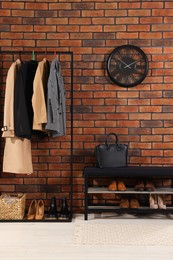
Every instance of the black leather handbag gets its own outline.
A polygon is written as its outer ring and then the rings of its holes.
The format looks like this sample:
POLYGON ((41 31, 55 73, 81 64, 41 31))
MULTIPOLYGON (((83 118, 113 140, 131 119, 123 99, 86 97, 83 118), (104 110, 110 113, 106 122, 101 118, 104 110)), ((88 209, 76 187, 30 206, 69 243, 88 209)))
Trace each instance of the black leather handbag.
POLYGON ((114 133, 109 133, 106 138, 105 144, 101 144, 96 146, 95 150, 96 154, 96 161, 97 167, 103 168, 112 167, 123 167, 127 166, 127 161, 128 145, 123 144, 119 144, 117 135, 114 133), (115 136, 115 143, 111 144, 109 144, 108 140, 111 135, 115 136))

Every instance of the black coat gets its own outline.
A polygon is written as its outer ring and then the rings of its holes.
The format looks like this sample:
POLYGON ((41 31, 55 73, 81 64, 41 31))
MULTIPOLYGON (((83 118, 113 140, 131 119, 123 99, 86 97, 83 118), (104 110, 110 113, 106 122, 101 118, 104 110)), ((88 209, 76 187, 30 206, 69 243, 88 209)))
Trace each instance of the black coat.
POLYGON ((33 88, 33 82, 38 63, 35 61, 31 60, 23 64, 22 65, 16 79, 14 89, 14 128, 15 134, 17 137, 28 138, 26 139, 31 139, 32 134, 33 114, 32 102, 33 88))

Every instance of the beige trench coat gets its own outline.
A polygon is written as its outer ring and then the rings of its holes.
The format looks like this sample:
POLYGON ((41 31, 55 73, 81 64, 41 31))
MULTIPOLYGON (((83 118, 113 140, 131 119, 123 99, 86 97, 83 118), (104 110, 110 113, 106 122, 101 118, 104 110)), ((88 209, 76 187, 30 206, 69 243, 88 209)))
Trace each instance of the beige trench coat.
POLYGON ((40 62, 39 61, 38 65, 34 79, 33 85, 33 89, 32 104, 34 114, 33 119, 33 130, 47 131, 45 129, 45 125, 47 122, 47 117, 46 100, 45 95, 46 97, 47 89, 47 84, 49 72, 49 65, 45 58, 40 62))
POLYGON ((14 106, 13 108, 14 100, 14 85, 17 73, 20 68, 21 64, 20 60, 17 60, 11 65, 8 71, 6 81, 5 101, 4 106, 4 126, 2 129, 3 133, 2 135, 5 139, 5 144, 3 162, 3 172, 23 174, 31 174, 33 171, 31 151, 31 141, 27 139, 21 138, 16 137, 14 131, 14 106))

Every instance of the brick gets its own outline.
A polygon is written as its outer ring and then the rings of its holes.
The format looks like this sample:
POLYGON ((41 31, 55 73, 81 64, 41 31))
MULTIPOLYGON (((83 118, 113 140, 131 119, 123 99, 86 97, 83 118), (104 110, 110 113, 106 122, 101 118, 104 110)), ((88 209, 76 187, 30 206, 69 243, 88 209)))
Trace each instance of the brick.
POLYGON ((14 40, 12 41, 13 43, 12 42, 13 46, 21 46, 21 47, 25 46, 29 46, 34 47, 35 45, 35 41, 33 40, 14 40))
POLYGON ((102 26, 100 25, 93 25, 87 26, 84 25, 80 26, 80 32, 102 32, 102 26))
POLYGON ((92 33, 70 33, 70 38, 73 39, 92 39, 92 33))
POLYGON ((103 17, 104 15, 104 10, 82 10, 82 17, 92 17, 90 18, 95 17, 100 17, 98 16, 103 17))
POLYGON ((80 11, 72 10, 60 10, 59 13, 59 17, 80 17, 80 11))
POLYGON ((49 4, 49 9, 52 10, 54 9, 57 10, 63 9, 61 10, 67 9, 71 9, 71 3, 51 3, 53 4, 49 4))
POLYGON ((137 33, 131 32, 133 33, 129 32, 125 32, 121 33, 123 32, 118 32, 117 34, 117 38, 120 39, 131 39, 138 38, 138 33, 137 33))
POLYGON ((145 156, 150 157, 156 156, 154 157, 158 156, 161 157, 159 156, 163 156, 163 151, 159 150, 143 150, 141 153, 141 155, 145 157, 145 156))
POLYGON ((10 0, 10 3, 6 2, 2 2, 2 8, 3 8, 6 9, 4 8, 9 9, 24 9, 24 3, 21 2, 17 3, 18 2, 12 3, 10 0))
POLYGON ((117 9, 117 3, 96 3, 95 5, 95 9, 111 9, 109 10, 113 9, 117 9))
POLYGON ((165 165, 169 166, 169 165, 173 164, 173 158, 166 158, 163 157, 159 158, 152 158, 152 164, 156 164, 165 165))
POLYGON ((81 10, 90 9, 94 9, 94 3, 73 3, 72 5, 72 9, 76 9, 80 10, 81 8, 81 10))
POLYGON ((173 10, 169 9, 152 9, 152 16, 164 16, 162 17, 169 16, 173 16, 173 10))
MULTIPOLYGON (((162 17, 141 17, 140 19, 140 23, 143 24, 157 24, 158 22, 158 24, 162 23, 162 17)), ((166 17, 165 18, 166 20, 166 17)))
POLYGON ((26 3, 25 5, 25 9, 38 10, 47 10, 48 8, 48 4, 46 3, 26 3))
POLYGON ((35 25, 34 28, 34 32, 55 32, 56 30, 56 26, 52 25, 53 26, 47 26, 43 25, 45 26, 37 25, 39 26, 35 25))
POLYGON ((22 32, 20 31, 25 32, 33 32, 33 26, 31 25, 12 25, 11 27, 11 31, 16 32, 22 32))
POLYGON ((6 25, 7 23, 7 25, 12 24, 21 24, 22 19, 19 17, 15 18, 17 17, 12 18, 14 17, 0 17, 0 24, 6 25))
POLYGON ((161 24, 157 25, 152 25, 152 31, 160 31, 158 32, 163 31, 172 31, 173 29, 173 25, 171 24, 172 25, 168 24, 161 24))
POLYGON ((57 11, 51 11, 45 10, 47 11, 35 11, 35 16, 38 17, 44 17, 42 18, 49 17, 57 17, 57 11))
MULTIPOLYGON (((130 3, 130 9, 139 9, 141 7, 140 3, 130 3)), ((127 3, 121 3, 120 1, 119 6, 119 8, 122 9, 129 9, 129 3, 125 2, 127 3)))
POLYGON ((0 10, 0 17, 9 16, 10 16, 10 10, 0 10))
POLYGON ((142 8, 146 8, 155 9, 153 8, 159 9, 163 9, 164 5, 164 3, 162 2, 157 1, 155 2, 151 3, 153 2, 143 2, 142 4, 142 8))
POLYGON ((141 112, 152 112, 157 113, 158 112, 162 112, 162 107, 160 106, 141 106, 139 110, 141 112))
POLYGON ((92 23, 95 24, 104 24, 102 25, 107 24, 114 24, 114 18, 107 18, 101 17, 103 18, 92 18, 92 23))
POLYGON ((65 25, 67 26, 63 25, 65 26, 59 25, 57 27, 57 31, 60 32, 68 32, 68 33, 72 31, 73 32, 79 32, 79 26, 75 25, 65 25))
POLYGON ((131 157, 130 159, 130 163, 141 164, 141 163, 144 164, 151 164, 151 158, 147 157, 131 157))
POLYGON ((84 24, 91 24, 92 22, 91 23, 91 18, 69 18, 69 24, 75 24, 79 25, 84 24))
POLYGON ((13 16, 16 17, 14 16, 21 17, 34 17, 34 11, 28 10, 12 10, 12 16, 13 16))
POLYGON ((146 10, 148 9, 144 10, 128 10, 128 16, 135 16, 139 17, 140 15, 140 17, 145 16, 151 16, 151 10, 150 9, 146 10))
POLYGON ((140 32, 139 38, 144 39, 161 39, 162 37, 162 33, 160 32, 149 32, 151 33, 140 32))
POLYGON ((26 25, 30 24, 33 25, 31 24, 35 25, 39 25, 44 24, 44 19, 42 18, 23 18, 23 24, 28 24, 26 25))
POLYGON ((106 25, 104 27, 104 32, 114 32, 121 31, 119 32, 123 31, 126 31, 126 26, 124 25, 108 25, 110 26, 106 25))
POLYGON ((1 25, 0 23, 0 30, 1 32, 6 31, 10 31, 10 26, 8 25, 1 25))
POLYGON ((105 10, 105 16, 107 16, 111 17, 112 16, 117 18, 118 17, 127 17, 128 16, 127 13, 129 11, 125 10, 121 10, 112 9, 108 10, 105 10))
POLYGON ((1 32, 1 38, 8 39, 22 39, 23 37, 23 33, 19 33, 7 32, 1 32))
POLYGON ((134 31, 132 32, 136 31, 138 32, 141 31, 150 31, 150 26, 148 25, 128 25, 127 27, 127 31, 134 31))
POLYGON ((36 33, 24 33, 24 39, 46 39, 46 33, 38 33, 40 34, 36 33))
POLYGON ((130 17, 124 17, 122 18, 116 18, 116 24, 136 24, 136 26, 139 22, 139 18, 134 17, 136 18, 130 17))

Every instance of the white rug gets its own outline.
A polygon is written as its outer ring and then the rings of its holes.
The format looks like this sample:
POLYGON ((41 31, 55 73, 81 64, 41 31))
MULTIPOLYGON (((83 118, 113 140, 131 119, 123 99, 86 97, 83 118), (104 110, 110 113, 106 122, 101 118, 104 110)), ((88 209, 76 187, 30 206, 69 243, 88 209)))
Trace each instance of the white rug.
POLYGON ((165 220, 157 222, 157 220, 151 221, 146 221, 146 223, 141 222, 137 221, 126 221, 126 223, 116 223, 116 219, 114 223, 95 223, 83 222, 79 222, 75 224, 74 237, 74 244, 79 245, 139 245, 162 246, 173 246, 173 220, 167 221, 165 220))

